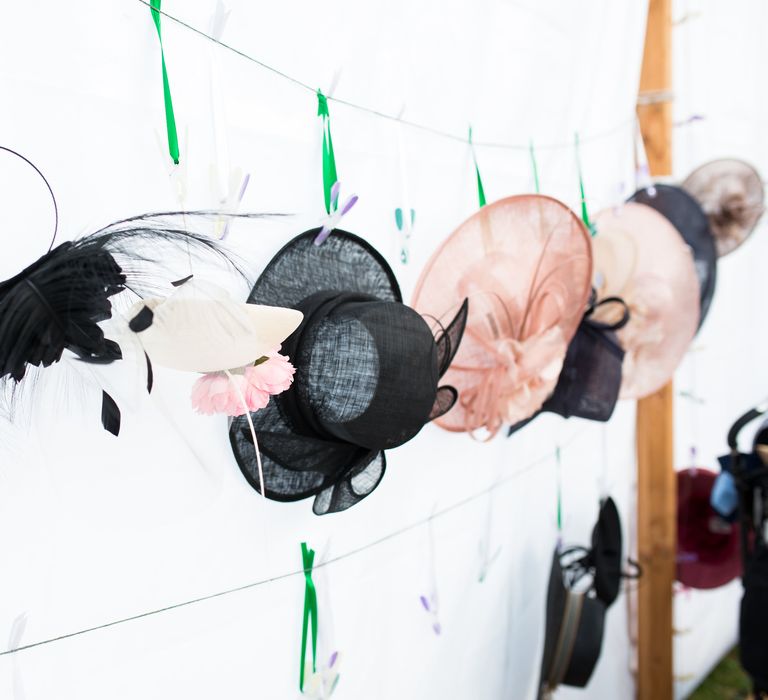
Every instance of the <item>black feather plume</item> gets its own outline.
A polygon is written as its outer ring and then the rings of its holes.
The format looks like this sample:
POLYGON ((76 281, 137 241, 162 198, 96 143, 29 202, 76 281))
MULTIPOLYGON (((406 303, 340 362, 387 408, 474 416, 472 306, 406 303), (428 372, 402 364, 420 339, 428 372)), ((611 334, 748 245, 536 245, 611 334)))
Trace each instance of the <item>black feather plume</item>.
POLYGON ((123 290, 126 282, 125 275, 105 246, 106 240, 100 237, 75 243, 69 242, 61 244, 14 277, 0 284, 0 377, 9 377, 18 382, 25 376, 27 365, 48 366, 60 360, 63 350, 69 347, 80 359, 102 363, 119 359, 121 355, 117 344, 105 338, 98 323, 111 317, 109 297, 123 290))
POLYGON ((114 400, 106 391, 102 391, 102 402, 101 419, 103 427, 114 436, 118 436, 120 430, 121 420, 121 413, 119 408, 114 400))
MULTIPOLYGON (((240 272, 240 268, 214 239, 174 226, 172 222, 180 213, 145 215, 124 220, 76 241, 62 243, 12 278, 0 284, 0 379, 9 378, 19 383, 25 375, 27 366, 48 366, 60 360, 64 349, 69 349, 82 360, 94 363, 108 363, 121 358, 120 346, 105 337, 98 323, 111 317, 110 297, 128 289, 142 297, 170 284, 152 265, 165 260, 174 249, 183 252, 193 248, 200 252, 213 253, 240 272)), ((212 216, 214 212, 191 212, 185 216, 212 216)))

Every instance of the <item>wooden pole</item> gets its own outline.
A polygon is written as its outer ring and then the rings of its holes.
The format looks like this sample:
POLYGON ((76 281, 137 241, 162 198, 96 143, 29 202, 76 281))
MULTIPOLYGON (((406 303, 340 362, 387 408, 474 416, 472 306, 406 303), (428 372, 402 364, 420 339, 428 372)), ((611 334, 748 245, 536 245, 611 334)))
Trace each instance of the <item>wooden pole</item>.
MULTIPOLYGON (((638 497, 638 552, 644 571, 638 590, 638 700, 673 700, 673 586, 675 578, 676 536, 676 484, 673 458, 673 389, 671 381, 658 392, 638 401, 636 424, 637 433, 638 497)), ((672 168, 671 41, 672 37, 671 0, 650 0, 640 86, 638 114, 651 175, 671 175, 672 168)))

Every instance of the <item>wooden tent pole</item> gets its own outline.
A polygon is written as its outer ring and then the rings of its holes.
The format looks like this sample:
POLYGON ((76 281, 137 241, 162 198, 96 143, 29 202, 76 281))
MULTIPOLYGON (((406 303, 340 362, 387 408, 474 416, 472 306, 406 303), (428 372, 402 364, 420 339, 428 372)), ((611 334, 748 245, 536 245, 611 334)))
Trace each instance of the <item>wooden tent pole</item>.
MULTIPOLYGON (((673 448, 673 388, 671 382, 656 393, 638 401, 636 422, 637 458, 637 520, 638 554, 645 571, 638 590, 638 700, 673 700, 673 586, 675 578, 676 536, 676 485, 673 448)), ((650 0, 640 85, 638 112, 640 127, 647 153, 651 175, 670 175, 672 170, 672 107, 669 96, 672 85, 671 48, 672 33, 671 0, 650 0)))

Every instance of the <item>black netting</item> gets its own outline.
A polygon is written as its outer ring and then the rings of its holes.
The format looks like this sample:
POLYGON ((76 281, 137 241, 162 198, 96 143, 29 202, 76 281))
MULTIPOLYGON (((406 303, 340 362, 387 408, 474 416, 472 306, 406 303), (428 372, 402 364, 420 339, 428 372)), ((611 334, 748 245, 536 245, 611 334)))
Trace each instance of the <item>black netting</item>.
POLYGON ((429 420, 432 421, 448 412, 456 402, 458 398, 458 391, 453 387, 445 385, 439 388, 431 412, 430 410, 429 420))
MULTIPOLYGON (((385 471, 384 449, 395 447, 412 438, 434 414, 446 411, 455 400, 455 391, 445 386, 438 392, 438 347, 424 319, 400 301, 387 264, 360 239, 337 231, 321 247, 313 244, 314 232, 304 233, 283 249, 258 281, 249 300, 270 305, 291 305, 304 313, 304 321, 283 346, 282 352, 290 357, 296 369, 292 387, 272 400, 266 408, 251 414, 261 450, 266 496, 278 500, 295 500, 315 495, 314 513, 322 514, 344 510, 374 491, 385 471), (282 296, 281 278, 287 279, 288 291, 282 296)), ((233 420, 230 436, 234 454, 249 483, 260 491, 256 455, 245 415, 233 420)), ((452 345, 460 341, 460 333, 452 332, 452 345)))
POLYGON ((717 254, 715 241, 707 215, 697 201, 682 188, 669 185, 658 184, 651 188, 638 190, 629 200, 647 205, 659 212, 672 223, 692 250, 700 288, 700 313, 699 328, 705 319, 715 291, 717 254))
POLYGON ((622 364, 624 353, 613 332, 593 325, 589 319, 585 319, 580 325, 569 347, 557 385, 551 397, 543 404, 543 410, 551 411, 567 418, 574 416, 604 422, 610 419, 618 397, 622 374, 622 364))
POLYGON ((462 304, 457 314, 445 329, 438 337, 436 341, 438 352, 438 368, 441 375, 447 371, 458 349, 466 327, 469 307, 467 298, 462 304))

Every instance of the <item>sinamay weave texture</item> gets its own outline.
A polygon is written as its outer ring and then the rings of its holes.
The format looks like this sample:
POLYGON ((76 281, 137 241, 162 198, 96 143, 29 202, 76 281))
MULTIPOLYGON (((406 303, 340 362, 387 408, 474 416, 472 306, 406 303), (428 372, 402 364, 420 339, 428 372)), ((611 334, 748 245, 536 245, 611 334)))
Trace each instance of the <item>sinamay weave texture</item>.
MULTIPOLYGON (((266 497, 286 501, 315 496, 314 513, 323 514, 347 509, 375 490, 384 474, 386 464, 383 450, 398 446, 413 437, 430 420, 450 409, 457 395, 452 387, 438 387, 438 381, 454 354, 463 331, 466 308, 436 341, 424 318, 400 302, 400 292, 389 265, 367 243, 353 235, 337 230, 320 246, 313 245, 315 230, 298 236, 277 254, 255 285, 248 302, 297 307, 304 315, 303 323, 281 348, 297 368, 293 386, 252 416, 261 451, 266 497)), ((230 434, 233 450, 244 476, 254 488, 259 489, 257 459, 245 416, 233 420, 230 434)))

